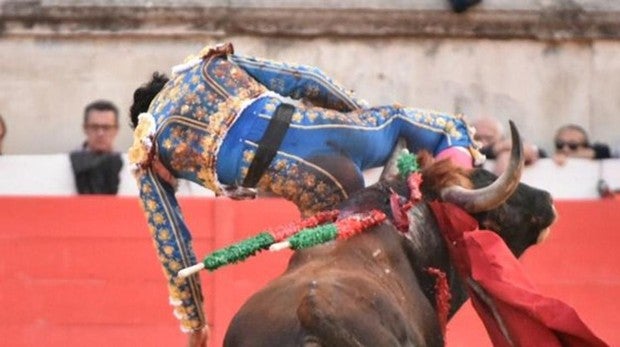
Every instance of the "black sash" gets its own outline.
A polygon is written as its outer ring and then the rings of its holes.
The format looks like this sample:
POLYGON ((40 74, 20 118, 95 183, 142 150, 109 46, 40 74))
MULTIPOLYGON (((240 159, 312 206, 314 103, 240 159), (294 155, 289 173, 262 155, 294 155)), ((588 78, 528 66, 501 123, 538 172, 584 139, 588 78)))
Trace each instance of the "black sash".
POLYGON ((289 127, 291 119, 295 109, 292 105, 283 103, 278 106, 273 115, 263 136, 259 142, 255 155, 249 167, 248 172, 242 184, 243 187, 255 187, 277 153, 280 146, 289 127))

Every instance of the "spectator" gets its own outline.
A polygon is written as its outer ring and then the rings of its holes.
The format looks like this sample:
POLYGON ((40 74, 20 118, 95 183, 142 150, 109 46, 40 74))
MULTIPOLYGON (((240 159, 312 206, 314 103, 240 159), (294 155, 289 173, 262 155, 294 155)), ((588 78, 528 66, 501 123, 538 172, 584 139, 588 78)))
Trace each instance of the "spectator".
POLYGON ((83 127, 86 138, 81 149, 71 152, 70 157, 77 189, 79 194, 117 194, 120 181, 119 174, 122 167, 122 160, 120 154, 114 151, 114 142, 118 133, 118 109, 112 102, 104 100, 97 100, 87 105, 84 110, 83 127))
POLYGON ((6 136, 7 130, 5 122, 2 116, 0 114, 0 155, 4 154, 3 153, 3 144, 5 136, 6 136))
MULTIPOLYGON (((511 145, 511 141, 505 137, 504 129, 501 123, 497 119, 490 117, 480 117, 473 121, 473 125, 476 130, 474 137, 475 140, 481 143, 481 153, 485 155, 489 160, 494 160, 495 164, 492 170, 498 175, 505 171, 509 161, 511 145)), ((547 157, 546 153, 533 144, 524 142, 523 145, 525 164, 530 165, 534 164, 538 159, 547 157)))
POLYGON ((606 159, 611 157, 611 152, 609 147, 607 144, 599 143, 590 144, 587 132, 580 126, 573 124, 569 124, 561 127, 557 130, 554 138, 556 151, 552 159, 559 165, 564 165, 568 158, 601 159, 606 159))

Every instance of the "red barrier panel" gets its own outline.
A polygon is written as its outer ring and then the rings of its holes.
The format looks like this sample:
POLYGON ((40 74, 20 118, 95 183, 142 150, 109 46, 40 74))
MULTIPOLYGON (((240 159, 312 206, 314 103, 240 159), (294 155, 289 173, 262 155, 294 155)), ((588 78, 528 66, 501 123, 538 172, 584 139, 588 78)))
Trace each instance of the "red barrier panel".
MULTIPOLYGON (((113 345, 118 347, 183 345, 185 339, 167 303, 168 296, 163 274, 157 261, 146 223, 137 198, 99 197, 19 198, 1 197, 0 202, 0 255, 0 297, 4 304, 0 316, 0 333, 6 346, 38 346, 44 341, 45 346, 113 345)), ((270 199, 247 202, 238 202, 225 199, 186 199, 180 201, 194 238, 194 247, 199 257, 214 249, 255 234, 263 229, 296 219, 299 215, 293 205, 284 201, 270 199)), ((212 328, 214 346, 221 345, 225 328, 235 311, 250 294, 284 269, 290 253, 281 252, 276 254, 265 253, 249 262, 220 269, 215 273, 202 272, 203 289, 207 300, 206 309, 212 328)))
MULTIPOLYGON (((181 346, 185 341, 167 303, 167 293, 142 212, 136 198, 98 197, 27 198, 1 197, 0 202, 0 297, 3 309, 0 313, 0 334, 6 346, 119 346, 181 346)), ((620 299, 620 252, 614 250, 619 241, 620 217, 611 213, 620 209, 619 201, 558 202, 559 220, 547 242, 528 251, 523 259, 524 265, 543 293, 561 299, 575 307, 587 324, 611 345, 620 345, 620 335, 615 326, 615 309, 620 299)), ((180 202, 194 235, 196 253, 201 256, 218 247, 222 247, 270 227, 297 219, 298 214, 292 204, 279 200, 263 200, 240 202, 223 199, 187 199, 180 202)), ((202 277, 210 322, 213 326, 212 346, 219 346, 231 317, 247 297, 284 269, 290 252, 272 254, 266 252, 243 263, 223 268, 214 273, 203 272, 202 277)), ((448 326, 448 346, 491 346, 482 326, 469 307, 464 307, 448 326)))

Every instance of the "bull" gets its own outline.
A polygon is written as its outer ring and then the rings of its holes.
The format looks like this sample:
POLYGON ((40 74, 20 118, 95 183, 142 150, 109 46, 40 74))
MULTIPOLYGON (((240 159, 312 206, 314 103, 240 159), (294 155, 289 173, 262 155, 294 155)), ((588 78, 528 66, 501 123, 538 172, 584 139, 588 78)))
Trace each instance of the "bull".
MULTIPOLYGON (((429 206, 430 201, 439 199, 457 204, 471 214, 484 229, 491 230, 500 236, 515 256, 519 256, 529 247, 543 240, 555 218, 555 211, 550 194, 519 182, 523 161, 521 141, 517 130, 511 122, 513 145, 509 167, 499 178, 484 169, 465 170, 454 166, 448 161, 435 161, 428 155, 420 157, 423 179, 421 189, 425 198, 408 211, 408 227, 405 233, 399 232, 392 222, 384 222, 346 241, 337 241, 295 252, 285 272, 251 297, 234 316, 225 337, 224 345, 229 347, 260 346, 444 346, 444 339, 437 312, 435 278, 424 269, 435 268, 446 274, 452 298, 448 317, 452 316, 467 299, 464 283, 459 279, 434 215, 429 206)), ((394 156, 386 166, 379 182, 359 192, 339 206, 342 216, 374 209, 382 210, 391 219, 390 195, 394 192, 408 197, 408 186, 395 173, 395 160, 394 156)))

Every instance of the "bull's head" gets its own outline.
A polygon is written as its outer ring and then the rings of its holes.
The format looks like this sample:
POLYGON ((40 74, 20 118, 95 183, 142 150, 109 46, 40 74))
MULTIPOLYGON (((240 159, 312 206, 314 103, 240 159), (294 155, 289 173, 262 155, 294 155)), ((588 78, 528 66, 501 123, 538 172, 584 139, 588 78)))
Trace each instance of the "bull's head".
MULTIPOLYGON (((522 144, 519 133, 514 124, 510 122, 513 147, 512 145, 510 162, 506 171, 499 177, 481 168, 470 170, 456 167, 447 161, 434 162, 428 155, 421 156, 423 180, 422 189, 426 200, 439 199, 456 204, 466 210, 476 218, 482 228, 494 231, 502 237, 517 257, 528 247, 543 240, 555 218, 555 212, 550 193, 519 183, 524 162, 522 144)), ((395 184, 396 161, 394 156, 387 164, 382 175, 382 180, 389 183, 390 188, 398 187, 401 192, 405 189, 402 184, 395 184)))

